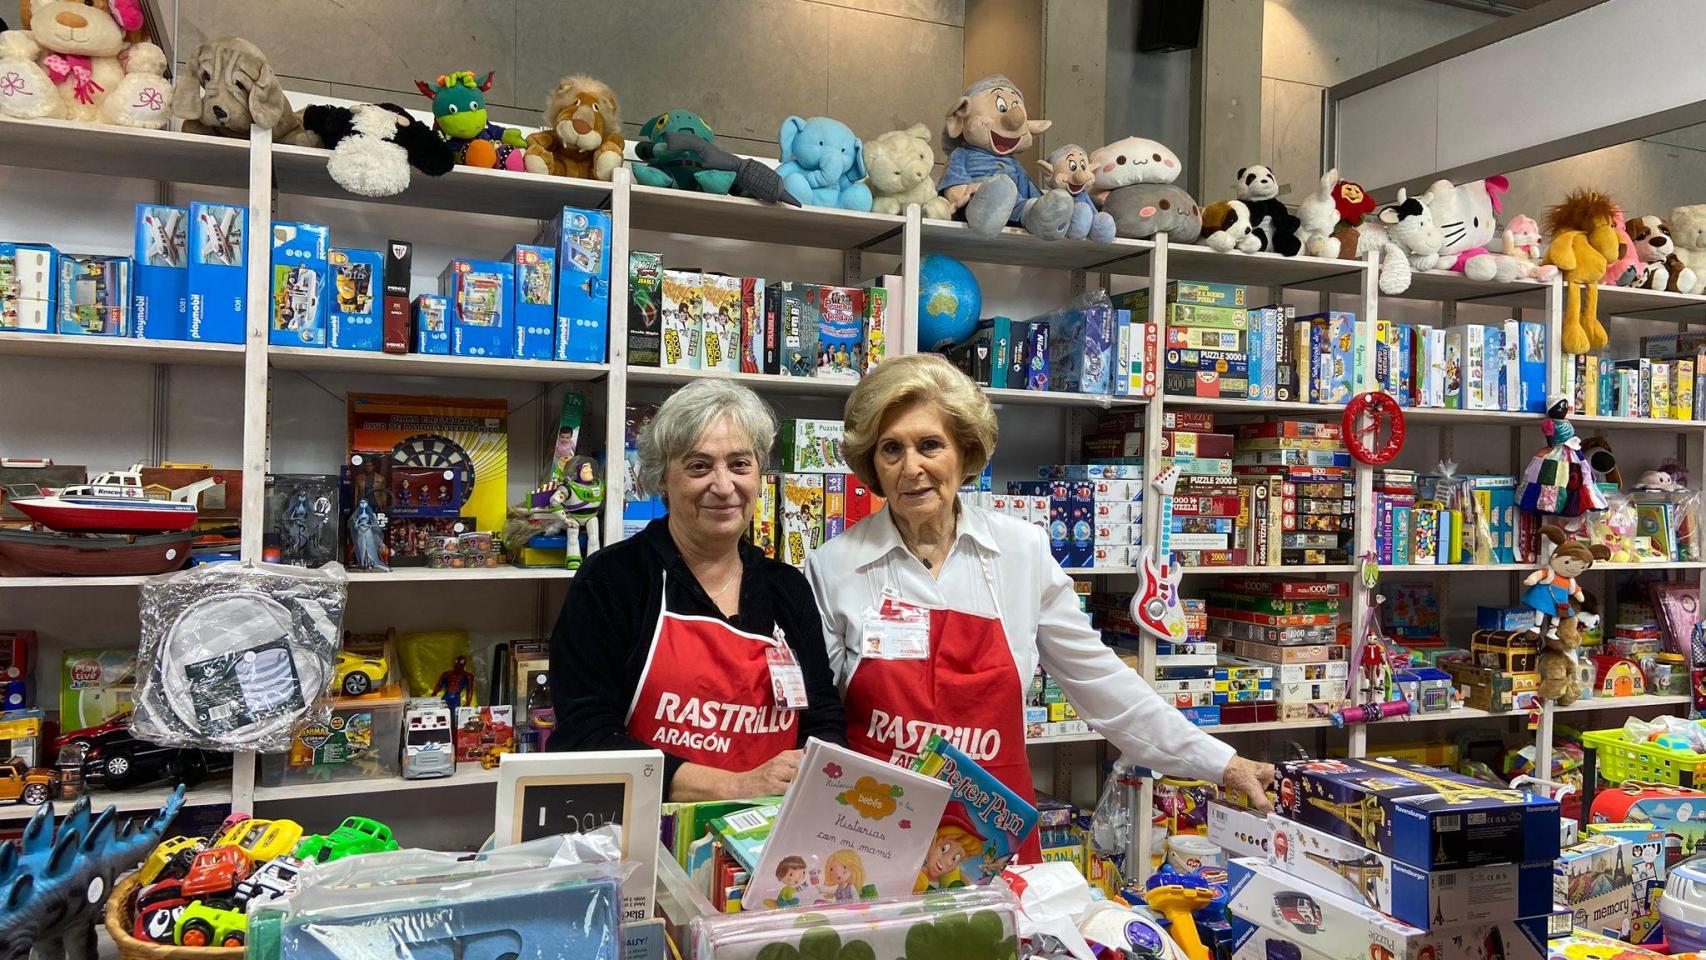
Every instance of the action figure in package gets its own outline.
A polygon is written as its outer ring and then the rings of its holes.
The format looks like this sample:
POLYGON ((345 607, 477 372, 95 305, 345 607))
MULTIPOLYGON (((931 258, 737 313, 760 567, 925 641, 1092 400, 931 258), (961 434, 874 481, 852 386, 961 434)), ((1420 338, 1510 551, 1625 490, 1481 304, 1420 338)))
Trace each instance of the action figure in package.
POLYGON ((340 558, 338 487, 337 477, 329 475, 268 475, 266 483, 266 561, 316 568, 340 558))

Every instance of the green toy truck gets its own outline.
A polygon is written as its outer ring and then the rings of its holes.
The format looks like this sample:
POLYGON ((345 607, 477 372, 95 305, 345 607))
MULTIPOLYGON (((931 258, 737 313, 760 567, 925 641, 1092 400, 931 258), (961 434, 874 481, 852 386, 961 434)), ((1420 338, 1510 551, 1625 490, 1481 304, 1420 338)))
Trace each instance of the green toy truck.
POLYGON ((325 835, 311 835, 302 839, 292 855, 301 860, 322 863, 326 863, 357 855, 398 850, 399 846, 387 826, 369 818, 350 816, 330 833, 325 835))
POLYGON ((174 942, 182 946, 207 947, 243 947, 245 942, 248 924, 247 915, 241 910, 223 909, 197 899, 184 909, 176 922, 174 942))

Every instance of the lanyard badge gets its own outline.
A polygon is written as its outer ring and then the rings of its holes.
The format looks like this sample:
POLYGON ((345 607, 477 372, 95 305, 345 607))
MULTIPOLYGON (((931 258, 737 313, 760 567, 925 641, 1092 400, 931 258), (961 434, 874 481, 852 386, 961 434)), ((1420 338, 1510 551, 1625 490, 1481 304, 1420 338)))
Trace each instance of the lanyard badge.
POLYGON ((860 645, 860 658, 884 660, 926 660, 929 656, 929 610, 902 602, 892 590, 885 589, 876 609, 867 613, 863 623, 860 645))
POLYGON ((766 650, 766 654, 774 697, 777 705, 788 710, 801 710, 807 706, 808 700, 802 670, 786 640, 781 628, 777 627, 774 635, 776 642, 766 650))

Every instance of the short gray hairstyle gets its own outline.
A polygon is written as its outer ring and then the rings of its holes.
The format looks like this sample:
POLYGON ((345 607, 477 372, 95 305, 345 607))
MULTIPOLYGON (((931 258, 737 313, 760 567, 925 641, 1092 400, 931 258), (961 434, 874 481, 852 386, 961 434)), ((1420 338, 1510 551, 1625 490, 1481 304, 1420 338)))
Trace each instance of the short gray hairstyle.
POLYGON ((720 416, 728 415, 732 427, 749 437, 760 472, 767 471, 777 427, 775 416, 770 407, 748 388, 726 380, 700 380, 678 390, 661 405, 653 419, 642 430, 638 439, 636 488, 642 496, 661 495, 664 489, 665 473, 669 463, 693 450, 705 432, 720 416))

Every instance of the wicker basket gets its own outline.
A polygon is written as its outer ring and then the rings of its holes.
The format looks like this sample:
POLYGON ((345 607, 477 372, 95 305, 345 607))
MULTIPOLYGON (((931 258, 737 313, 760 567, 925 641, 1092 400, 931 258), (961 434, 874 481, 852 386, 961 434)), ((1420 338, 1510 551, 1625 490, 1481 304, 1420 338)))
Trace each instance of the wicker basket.
POLYGON ((139 886, 138 873, 132 872, 119 880, 113 888, 106 907, 105 926, 122 960, 243 960, 244 948, 203 947, 184 947, 167 944, 155 944, 136 939, 131 933, 134 922, 132 907, 133 895, 139 886))

